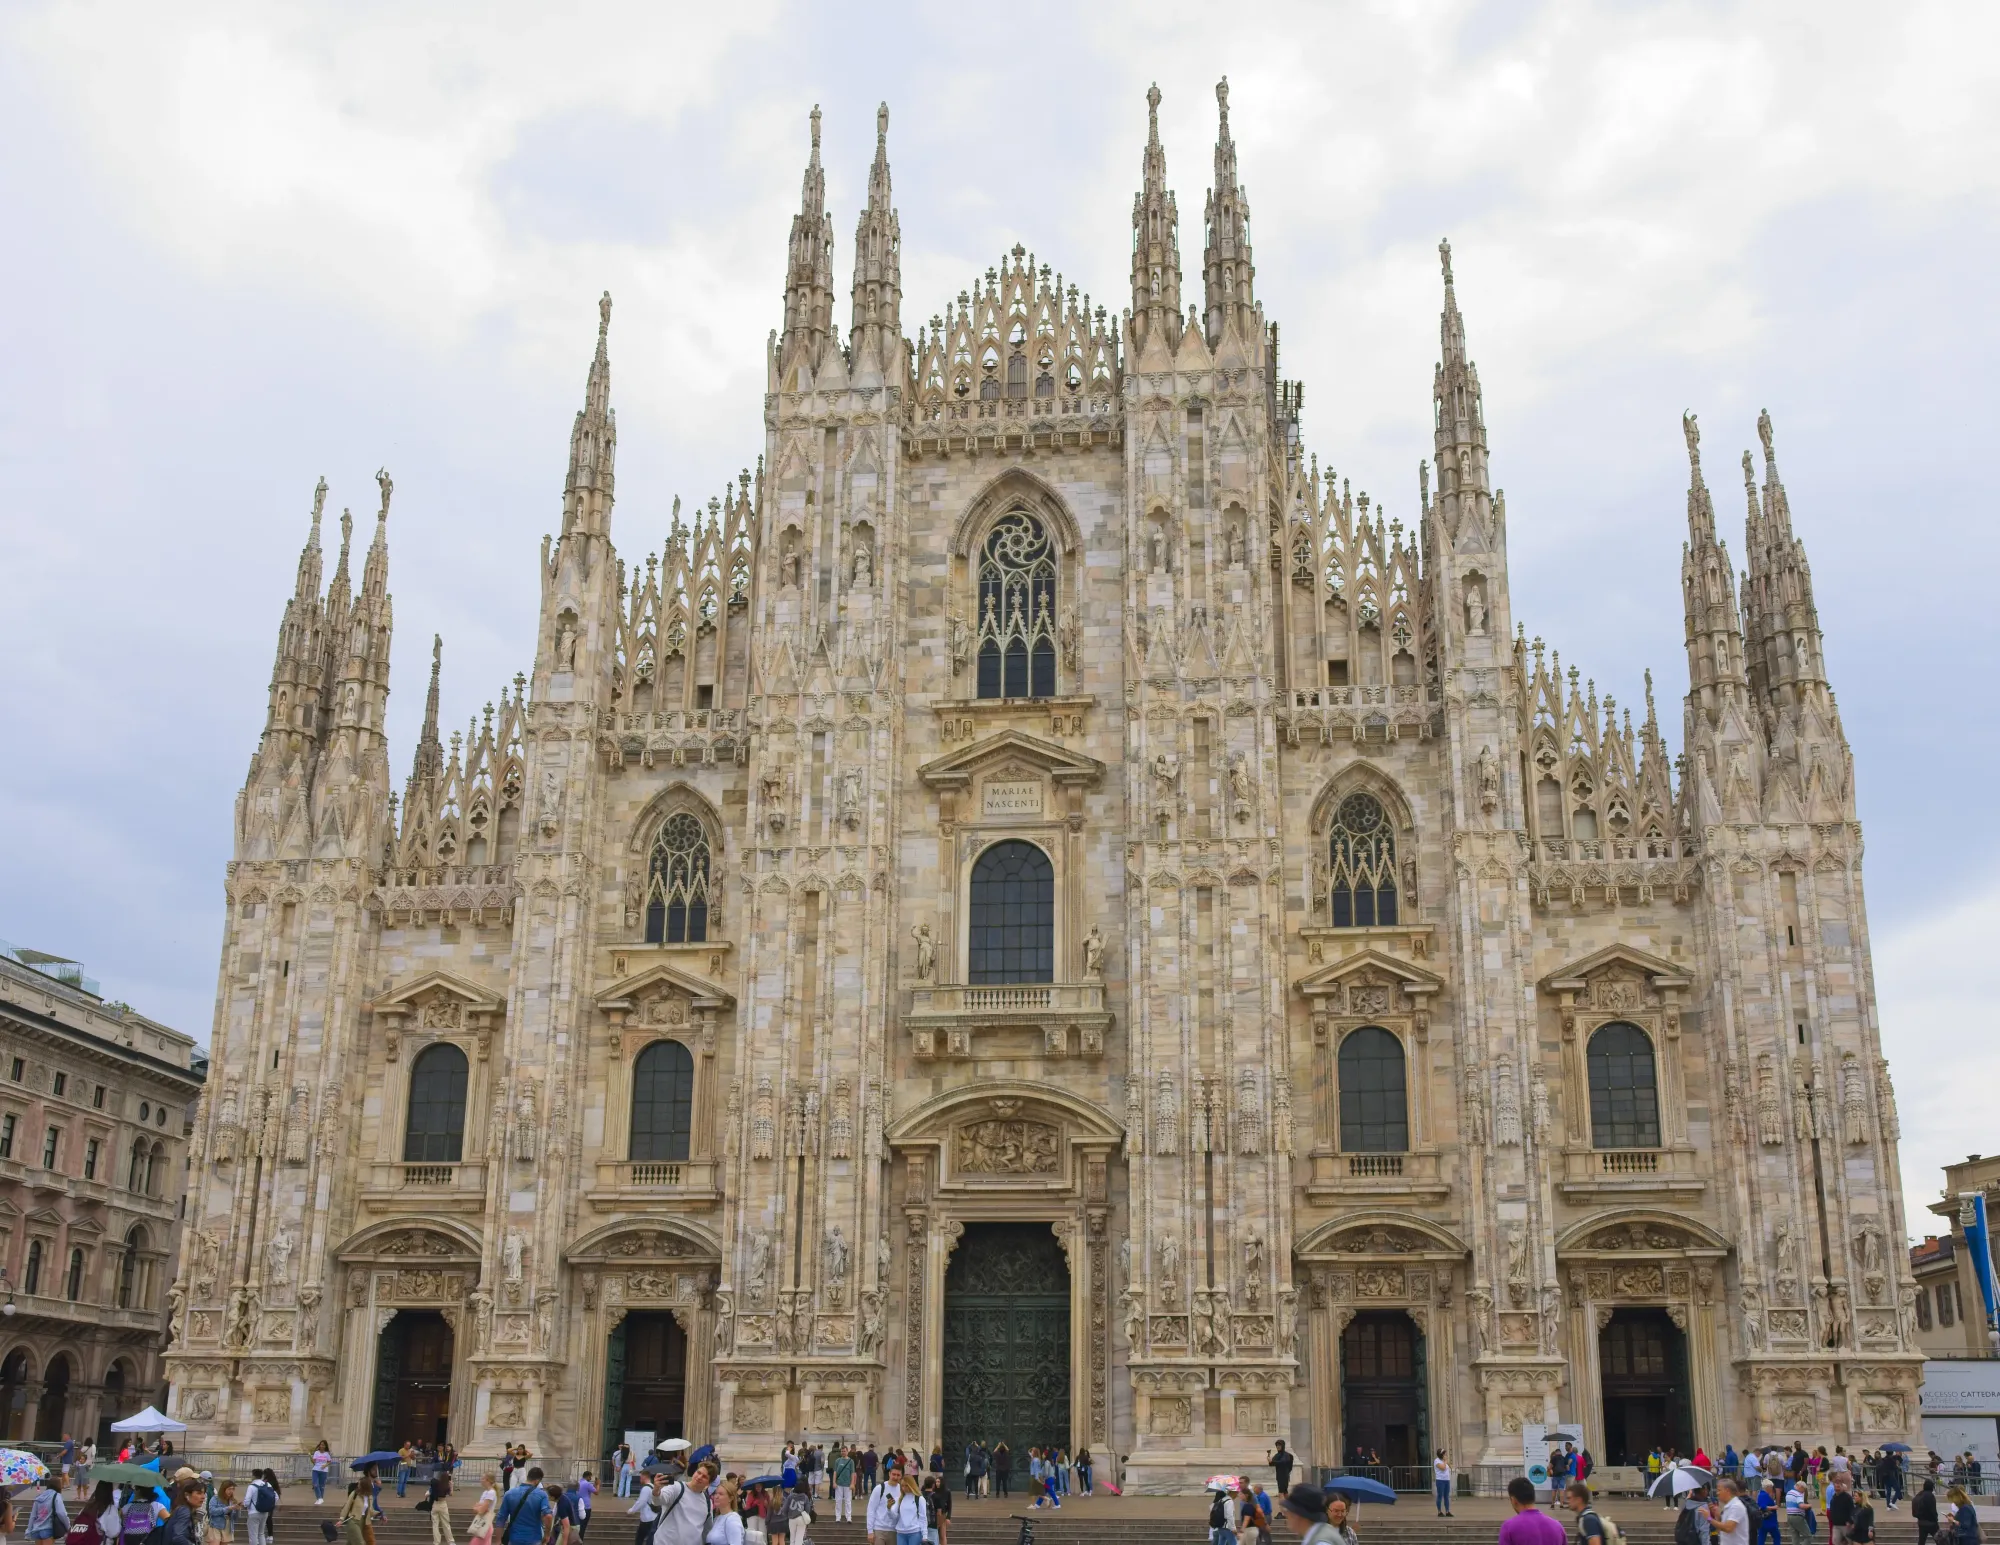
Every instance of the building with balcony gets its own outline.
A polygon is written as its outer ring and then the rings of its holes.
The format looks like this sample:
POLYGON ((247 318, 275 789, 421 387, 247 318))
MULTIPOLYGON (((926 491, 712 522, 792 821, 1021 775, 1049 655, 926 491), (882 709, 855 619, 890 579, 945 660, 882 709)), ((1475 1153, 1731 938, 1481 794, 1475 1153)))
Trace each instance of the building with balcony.
POLYGON ((0 944, 0 1296, 0 1441, 58 1441, 63 1435, 108 1437, 108 1423, 163 1398, 171 1282, 178 1249, 187 1169, 187 1143, 206 1066, 190 1037, 105 998, 76 963, 38 951, 0 944))

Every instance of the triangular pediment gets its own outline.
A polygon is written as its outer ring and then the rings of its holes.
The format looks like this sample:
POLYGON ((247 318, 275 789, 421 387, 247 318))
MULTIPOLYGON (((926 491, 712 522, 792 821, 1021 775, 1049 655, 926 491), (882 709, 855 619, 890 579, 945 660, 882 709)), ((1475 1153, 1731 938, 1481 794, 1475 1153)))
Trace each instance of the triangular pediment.
POLYGON ((1386 978, 1414 997, 1441 991, 1443 978, 1373 947, 1368 948, 1322 967, 1299 979, 1295 986, 1307 997, 1332 995, 1357 978, 1386 978))
POLYGON ((1692 981, 1685 972, 1662 958, 1623 944, 1613 944, 1568 963, 1543 978, 1541 985, 1551 991, 1582 990, 1592 978, 1611 972, 1635 973, 1645 978, 1656 988, 1690 986, 1692 981))
POLYGON ((54 1228, 59 1226, 65 1221, 61 1213, 50 1207, 36 1207, 27 1212, 24 1220, 29 1224, 54 1228))
POLYGON ((1020 767, 1023 772, 1049 776, 1055 782, 1095 785, 1102 780, 1105 764, 1011 727, 920 766, 918 775, 933 788, 963 788, 976 776, 1006 761, 1020 767))
POLYGON ((443 971, 432 971, 387 994, 376 998, 373 1005, 377 1011, 411 1005, 436 990, 462 1000, 467 1008, 489 1012, 499 1012, 503 1006, 502 1000, 464 979, 443 971))
POLYGON ((600 1008, 629 1006, 663 991, 683 993, 690 998, 695 1008, 724 1009, 734 1006, 733 996, 711 982, 673 964, 662 961, 624 979, 596 995, 595 1001, 600 1008))

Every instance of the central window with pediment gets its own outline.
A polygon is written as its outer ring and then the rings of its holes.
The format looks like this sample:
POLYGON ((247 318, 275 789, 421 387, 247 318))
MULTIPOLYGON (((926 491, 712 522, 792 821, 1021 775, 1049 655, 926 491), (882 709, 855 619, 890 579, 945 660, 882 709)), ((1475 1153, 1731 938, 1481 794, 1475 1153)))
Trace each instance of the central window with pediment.
POLYGON ((968 984, 1051 983, 1054 979, 1054 868, 1047 854, 1035 844, 1017 840, 997 843, 983 851, 974 863, 970 884, 968 984))
POLYGON ((981 546, 978 567, 977 691, 980 699, 1049 698, 1056 693, 1056 641, 1057 565, 1055 548, 1043 523, 1024 509, 1013 509, 997 521, 981 546))

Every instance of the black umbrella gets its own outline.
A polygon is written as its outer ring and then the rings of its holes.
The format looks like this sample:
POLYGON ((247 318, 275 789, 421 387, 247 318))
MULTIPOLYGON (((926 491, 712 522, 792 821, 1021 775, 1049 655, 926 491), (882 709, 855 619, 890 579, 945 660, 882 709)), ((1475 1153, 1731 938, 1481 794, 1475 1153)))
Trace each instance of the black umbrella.
POLYGON ((350 1469, 356 1470, 398 1464, 402 1458, 396 1451, 375 1451, 350 1461, 350 1469))

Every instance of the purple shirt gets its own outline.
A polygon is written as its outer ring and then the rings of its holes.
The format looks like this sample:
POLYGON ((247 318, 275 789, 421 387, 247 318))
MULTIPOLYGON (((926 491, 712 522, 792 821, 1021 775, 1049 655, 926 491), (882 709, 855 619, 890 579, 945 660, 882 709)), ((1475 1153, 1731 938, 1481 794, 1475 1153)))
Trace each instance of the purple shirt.
POLYGON ((1511 1517, 1502 1523, 1498 1537, 1499 1545, 1567 1545, 1567 1530, 1560 1521, 1534 1508, 1530 1508, 1511 1517))

